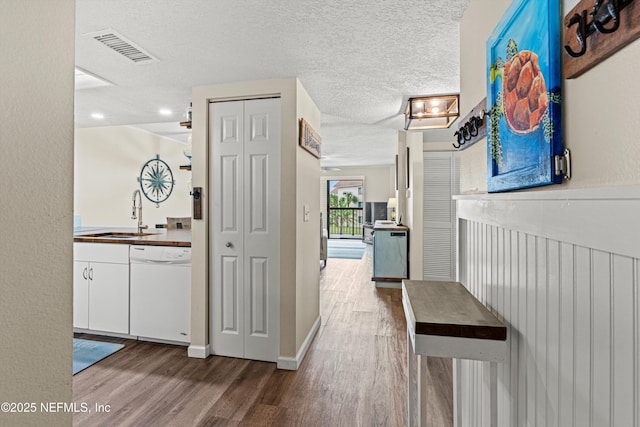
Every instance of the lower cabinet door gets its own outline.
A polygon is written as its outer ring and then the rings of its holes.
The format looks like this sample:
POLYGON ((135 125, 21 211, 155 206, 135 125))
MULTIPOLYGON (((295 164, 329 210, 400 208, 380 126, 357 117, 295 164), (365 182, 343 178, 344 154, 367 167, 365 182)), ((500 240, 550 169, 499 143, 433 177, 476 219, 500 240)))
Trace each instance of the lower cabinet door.
POLYGON ((89 281, 89 329, 101 331, 129 334, 129 264, 94 263, 90 262, 88 271, 89 281))
POLYGON ((89 263, 85 261, 75 261, 74 264, 73 289, 73 327, 78 328, 87 329, 89 326, 89 281, 88 277, 89 269, 89 263))

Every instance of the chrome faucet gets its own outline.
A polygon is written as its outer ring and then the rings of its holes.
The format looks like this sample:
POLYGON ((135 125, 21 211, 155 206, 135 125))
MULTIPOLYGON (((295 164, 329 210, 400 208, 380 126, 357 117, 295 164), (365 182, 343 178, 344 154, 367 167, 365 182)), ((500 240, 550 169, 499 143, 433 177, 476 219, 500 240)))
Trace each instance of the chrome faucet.
POLYGON ((147 229, 148 227, 147 225, 143 225, 142 214, 142 198, 140 190, 136 189, 133 193, 132 198, 133 203, 131 219, 138 219, 138 223, 137 225, 138 229, 138 233, 142 233, 142 229, 147 229), (139 203, 137 206, 136 202, 136 196, 137 196, 139 203), (138 209, 138 212, 136 216, 136 209, 138 209))

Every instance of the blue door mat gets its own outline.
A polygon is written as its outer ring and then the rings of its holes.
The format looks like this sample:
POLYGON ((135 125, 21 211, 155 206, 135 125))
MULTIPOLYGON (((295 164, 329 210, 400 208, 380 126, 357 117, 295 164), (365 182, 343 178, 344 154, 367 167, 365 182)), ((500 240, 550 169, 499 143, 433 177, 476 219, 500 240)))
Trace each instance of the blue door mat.
POLYGON ((74 375, 101 360, 116 352, 124 347, 125 345, 106 342, 78 339, 73 339, 73 375, 74 375))

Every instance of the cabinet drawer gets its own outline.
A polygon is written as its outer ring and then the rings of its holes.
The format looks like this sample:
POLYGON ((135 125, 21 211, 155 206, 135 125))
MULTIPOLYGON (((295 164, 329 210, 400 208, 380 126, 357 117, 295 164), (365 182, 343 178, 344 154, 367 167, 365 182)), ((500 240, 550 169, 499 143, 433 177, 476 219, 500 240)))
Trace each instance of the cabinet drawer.
POLYGON ((102 262, 127 264, 129 263, 129 245, 127 244, 90 243, 74 243, 74 261, 81 261, 102 262))

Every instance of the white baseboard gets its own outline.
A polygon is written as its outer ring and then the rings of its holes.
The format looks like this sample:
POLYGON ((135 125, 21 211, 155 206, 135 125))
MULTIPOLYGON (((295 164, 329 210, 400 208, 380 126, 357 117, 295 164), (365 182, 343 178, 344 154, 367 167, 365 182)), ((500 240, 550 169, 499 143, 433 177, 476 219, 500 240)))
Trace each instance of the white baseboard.
POLYGON ((73 333, 88 334, 100 336, 119 338, 130 339, 136 340, 139 337, 127 334, 111 332, 102 331, 89 329, 77 328, 73 327, 73 333))
POLYGON ((199 358, 204 359, 208 357, 211 353, 210 352, 210 347, 209 345, 203 346, 199 346, 189 345, 188 350, 188 357, 195 358, 199 358))
POLYGON ((277 361, 277 368, 285 370, 297 370, 305 356, 321 324, 321 318, 322 317, 318 316, 303 343, 297 353, 295 358, 285 357, 279 357, 277 361))
POLYGON ((181 346, 185 347, 189 346, 189 343, 187 342, 176 341, 151 338, 140 336, 136 338, 140 341, 144 341, 157 343, 173 345, 181 346))

